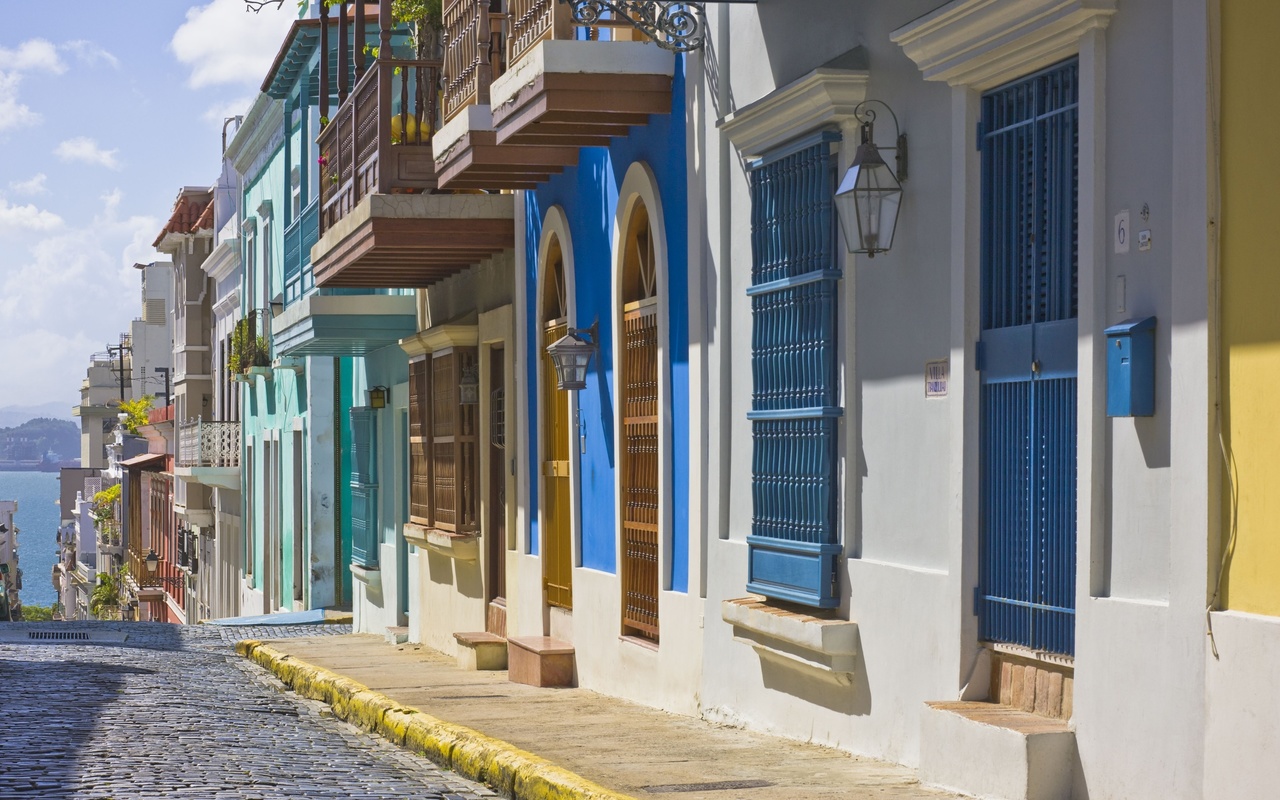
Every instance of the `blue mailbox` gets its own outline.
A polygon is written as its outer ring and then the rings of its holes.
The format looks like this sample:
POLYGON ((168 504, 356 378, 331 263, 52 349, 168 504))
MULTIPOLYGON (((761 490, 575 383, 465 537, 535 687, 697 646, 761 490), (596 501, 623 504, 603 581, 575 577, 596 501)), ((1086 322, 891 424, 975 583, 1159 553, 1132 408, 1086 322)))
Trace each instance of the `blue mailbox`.
POLYGON ((1107 413, 1108 417, 1152 416, 1155 409, 1155 316, 1141 319, 1124 321, 1106 329, 1107 367, 1107 413))

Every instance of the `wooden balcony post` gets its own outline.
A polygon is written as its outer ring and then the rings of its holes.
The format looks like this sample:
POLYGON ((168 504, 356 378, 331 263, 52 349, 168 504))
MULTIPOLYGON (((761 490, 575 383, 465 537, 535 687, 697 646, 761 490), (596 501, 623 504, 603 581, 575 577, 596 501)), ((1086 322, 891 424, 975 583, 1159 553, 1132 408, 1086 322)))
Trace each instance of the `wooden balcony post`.
POLYGON ((328 53, 329 45, 328 5, 322 1, 319 7, 320 29, 320 40, 319 47, 321 55, 319 66, 319 91, 318 104, 320 116, 327 119, 329 115, 330 82, 328 53))
MULTIPOLYGON (((378 161, 376 193, 389 194, 391 179, 396 168, 391 141, 391 91, 394 74, 391 59, 392 0, 379 0, 379 57, 375 66, 377 70, 377 142, 378 161)), ((402 70, 402 80, 409 80, 409 70, 402 70)), ((407 136, 407 123, 402 129, 402 136, 407 136)), ((405 111, 402 107, 402 118, 405 111)))
POLYGON ((338 36, 339 40, 337 68, 338 72, 338 79, 339 105, 344 104, 349 94, 350 44, 350 34, 347 11, 347 4, 344 0, 339 6, 338 36))
POLYGON ((475 83, 475 102, 479 105, 490 105, 490 85, 495 74, 493 60, 500 57, 495 52, 495 44, 493 40, 491 24, 491 3, 487 0, 473 0, 477 17, 477 59, 475 83))
POLYGON ((353 51, 355 71, 355 80, 358 84, 366 69, 365 47, 366 41, 365 8, 365 0, 356 0, 354 11, 354 32, 353 51))

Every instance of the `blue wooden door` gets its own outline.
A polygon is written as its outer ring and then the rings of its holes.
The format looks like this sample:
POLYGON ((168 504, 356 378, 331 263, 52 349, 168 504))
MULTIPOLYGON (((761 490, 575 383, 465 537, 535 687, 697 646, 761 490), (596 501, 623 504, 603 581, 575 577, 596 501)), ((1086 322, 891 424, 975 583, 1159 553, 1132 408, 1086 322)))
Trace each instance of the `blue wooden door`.
POLYGON ((982 153, 982 319, 978 358, 981 380, 981 567, 979 598, 981 638, 1064 654, 1074 653, 1078 305, 1077 186, 1078 180, 1077 65, 1074 59, 984 95, 979 140, 982 153))

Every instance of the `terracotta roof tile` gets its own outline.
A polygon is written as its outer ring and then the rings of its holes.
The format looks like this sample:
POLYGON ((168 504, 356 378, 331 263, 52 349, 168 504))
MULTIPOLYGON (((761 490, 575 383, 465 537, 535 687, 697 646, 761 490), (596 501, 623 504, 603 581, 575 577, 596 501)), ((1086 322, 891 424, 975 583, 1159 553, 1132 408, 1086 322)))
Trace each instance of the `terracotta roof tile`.
POLYGON ((172 233, 186 234, 205 227, 212 228, 212 197, 211 193, 201 196, 192 197, 184 192, 176 200, 173 211, 167 223, 153 242, 153 246, 158 247, 166 236, 172 233), (202 224, 206 210, 209 218, 206 224, 202 224))

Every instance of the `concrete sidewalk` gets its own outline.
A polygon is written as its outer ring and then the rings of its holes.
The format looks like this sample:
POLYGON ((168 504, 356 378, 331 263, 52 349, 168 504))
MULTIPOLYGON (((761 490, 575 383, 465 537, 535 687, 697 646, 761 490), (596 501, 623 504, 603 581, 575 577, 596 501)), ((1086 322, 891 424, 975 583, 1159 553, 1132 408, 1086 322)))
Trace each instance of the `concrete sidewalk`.
POLYGON ((241 643, 240 651, 274 672, 301 693, 329 700, 340 716, 420 750, 469 777, 513 786, 510 772, 516 771, 514 794, 524 797, 677 797, 693 800, 795 800, 818 798, 940 799, 958 796, 919 785, 911 769, 829 749, 662 712, 582 689, 541 689, 508 682, 506 672, 460 671, 450 657, 417 645, 392 646, 376 635, 348 635, 241 643), (406 738, 404 727, 416 720, 424 731, 406 738))

